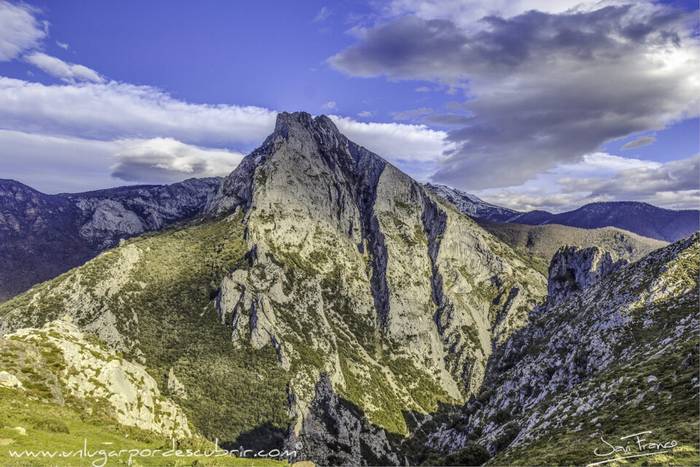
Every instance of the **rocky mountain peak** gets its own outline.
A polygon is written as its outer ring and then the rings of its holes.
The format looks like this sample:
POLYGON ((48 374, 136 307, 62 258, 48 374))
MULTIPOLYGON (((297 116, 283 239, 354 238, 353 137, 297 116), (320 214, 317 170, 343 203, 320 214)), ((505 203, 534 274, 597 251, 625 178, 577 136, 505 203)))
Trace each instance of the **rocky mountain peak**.
POLYGON ((574 293, 587 288, 596 283, 609 274, 627 263, 626 259, 615 261, 610 252, 605 251, 598 247, 579 248, 574 246, 566 246, 559 249, 552 259, 549 269, 548 280, 548 300, 552 303, 557 303, 574 293))
POLYGON ((278 141, 283 140, 287 142, 293 142, 311 144, 316 144, 321 151, 326 151, 346 148, 348 144, 348 140, 338 129, 329 117, 322 115, 315 117, 306 112, 282 112, 277 115, 275 129, 270 138, 274 141, 278 141))
POLYGON ((231 174, 224 179, 218 193, 207 208, 208 213, 215 215, 231 212, 240 207, 246 210, 250 207, 256 186, 263 184, 266 180, 270 180, 270 170, 266 169, 268 162, 274 159, 279 163, 288 163, 293 159, 307 167, 305 178, 310 174, 333 173, 333 177, 340 177, 346 183, 362 185, 366 182, 374 185, 386 162, 381 157, 350 141, 341 133, 329 117, 323 115, 315 117, 305 112, 280 112, 277 117, 275 129, 266 139, 263 144, 247 156, 231 174))

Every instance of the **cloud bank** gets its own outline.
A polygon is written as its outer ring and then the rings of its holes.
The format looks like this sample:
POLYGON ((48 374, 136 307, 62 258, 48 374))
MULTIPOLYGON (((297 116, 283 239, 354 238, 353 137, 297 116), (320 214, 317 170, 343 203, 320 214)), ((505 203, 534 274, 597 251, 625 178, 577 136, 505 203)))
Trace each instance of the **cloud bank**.
POLYGON ((467 97, 461 108, 473 115, 448 137, 459 148, 442 161, 432 180, 469 190, 518 185, 559 164, 579 161, 584 154, 595 152, 604 142, 638 132, 660 129, 680 119, 698 115, 700 82, 692 71, 700 66, 698 39, 692 35, 693 16, 689 13, 667 6, 643 2, 580 7, 572 10, 573 2, 547 2, 560 4, 556 11, 526 11, 534 2, 515 2, 511 16, 485 16, 475 25, 471 8, 460 2, 434 2, 400 1, 391 6, 401 14, 364 30, 358 43, 328 59, 332 66, 349 75, 363 77, 385 76, 390 79, 431 81, 462 89, 467 97))
POLYGON ((604 153, 586 154, 579 162, 560 165, 519 186, 505 189, 491 189, 479 191, 477 194, 490 202, 523 211, 538 209, 559 212, 574 209, 585 203, 604 201, 616 201, 637 200, 668 208, 679 209, 700 209, 700 189, 698 185, 698 177, 700 173, 700 155, 689 158, 664 163, 621 157, 604 153))
MULTIPOLYGON (((51 144, 57 143, 55 137, 59 137, 62 145, 75 145, 75 151, 70 163, 92 157, 86 149, 101 143, 99 154, 111 151, 113 161, 102 166, 120 180, 156 183, 179 180, 195 176, 225 175, 233 170, 244 153, 261 143, 274 128, 277 111, 253 106, 195 104, 173 98, 158 88, 116 82, 76 83, 50 85, 0 77, 0 120, 6 130, 37 135, 30 147, 51 153, 51 144)), ((352 139, 423 179, 434 170, 433 160, 451 146, 445 132, 432 130, 425 126, 390 123, 361 123, 346 117, 333 117, 340 129, 352 139)), ((18 150, 18 138, 10 138, 0 145, 0 160, 12 157, 18 150)), ((44 160, 39 154, 34 154, 33 160, 44 160)), ((56 189, 52 182, 46 189, 56 189)))

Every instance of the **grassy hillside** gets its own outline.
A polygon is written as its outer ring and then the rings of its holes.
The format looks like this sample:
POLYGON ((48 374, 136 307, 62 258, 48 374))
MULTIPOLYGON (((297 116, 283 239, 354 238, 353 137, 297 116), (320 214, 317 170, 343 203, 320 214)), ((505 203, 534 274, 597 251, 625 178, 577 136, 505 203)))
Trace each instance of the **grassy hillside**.
POLYGON ((277 364, 272 348, 235 350, 231 344, 231 329, 218 320, 214 304, 218 284, 245 252, 241 218, 229 218, 133 239, 77 268, 0 305, 0 326, 5 332, 27 326, 40 327, 47 322, 69 315, 73 321, 129 360, 142 363, 161 386, 161 391, 167 394, 166 377, 171 369, 187 390, 186 395, 170 394, 171 398, 184 409, 191 423, 207 438, 233 441, 240 435, 265 425, 274 430, 286 430, 288 423, 286 386, 289 377, 277 364))
POLYGON ((166 452, 173 449, 172 442, 145 431, 124 427, 108 417, 88 414, 85 410, 66 405, 62 406, 38 400, 22 391, 0 388, 0 464, 6 466, 39 466, 54 465, 61 466, 128 465, 129 457, 136 466, 252 466, 257 467, 286 465, 286 462, 225 456, 214 457, 214 444, 204 441, 178 442, 174 449, 183 451, 179 457, 174 453, 166 452), (25 451, 36 452, 36 457, 20 456, 25 451), (194 451, 200 450, 200 455, 188 455, 187 449, 194 451), (74 453, 81 450, 87 445, 87 451, 81 456, 74 453), (41 452, 52 453, 52 457, 40 454, 41 452), (104 465, 105 456, 110 456, 104 465))

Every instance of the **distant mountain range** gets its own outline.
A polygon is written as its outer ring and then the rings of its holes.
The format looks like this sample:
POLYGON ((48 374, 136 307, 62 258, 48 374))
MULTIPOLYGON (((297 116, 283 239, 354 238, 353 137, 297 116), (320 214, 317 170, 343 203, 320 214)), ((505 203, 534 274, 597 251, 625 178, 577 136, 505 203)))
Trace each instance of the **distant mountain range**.
POLYGON ((220 185, 219 178, 204 179, 193 179, 166 186, 152 185, 122 187, 82 193, 47 195, 16 181, 0 179, 0 266, 0 302, 40 282, 47 280, 83 263, 105 249, 115 245, 120 240, 168 226, 198 214, 220 185))
POLYGON ((672 210, 657 207, 647 203, 630 201, 618 202, 598 202, 585 205, 575 210, 557 214, 539 210, 524 213, 490 204, 475 196, 447 186, 427 184, 427 188, 439 196, 453 204, 462 212, 476 219, 494 222, 539 225, 555 224, 588 229, 606 227, 615 227, 629 231, 645 237, 671 242, 687 237, 700 230, 700 210, 672 210))

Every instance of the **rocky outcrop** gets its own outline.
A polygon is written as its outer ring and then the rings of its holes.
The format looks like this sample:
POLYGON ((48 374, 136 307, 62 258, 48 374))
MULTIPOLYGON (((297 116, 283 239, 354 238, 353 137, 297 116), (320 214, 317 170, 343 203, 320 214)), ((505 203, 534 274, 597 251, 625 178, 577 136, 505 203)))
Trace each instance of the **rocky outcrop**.
POLYGON ((488 203, 476 196, 445 185, 427 183, 425 187, 437 196, 452 204, 461 212, 473 218, 485 221, 494 222, 508 222, 524 213, 488 203))
POLYGON ((572 294, 579 292, 593 285, 609 274, 626 264, 625 260, 615 261, 610 253, 597 247, 581 248, 566 246, 560 249, 551 260, 548 278, 548 302, 553 304, 563 300, 572 294))
MULTIPOLYGON (((450 423, 435 427, 426 444, 442 452, 453 452, 475 442, 489 448, 495 464, 550 463, 554 444, 540 442, 544 439, 571 439, 576 441, 556 443, 557 457, 577 465, 589 462, 594 448, 600 445, 600 435, 611 439, 637 427, 637 414, 653 412, 655 422, 648 427, 658 436, 671 430, 679 423, 695 424, 699 413, 694 400, 697 396, 698 369, 689 363, 697 359, 697 335, 700 325, 697 314, 700 237, 696 235, 651 253, 637 262, 623 266, 613 274, 602 274, 612 264, 601 251, 584 250, 582 265, 608 264, 604 267, 587 267, 579 271, 577 291, 573 294, 561 295, 568 287, 553 287, 560 299, 534 312, 529 325, 512 336, 496 351, 488 365, 486 379, 480 391, 450 423), (666 385, 654 384, 662 378, 666 385)), ((556 261, 558 266, 577 261, 576 249, 566 249, 556 261)), ((677 443, 692 451, 697 442, 694 436, 676 434, 677 443)), ((560 274, 553 274, 554 281, 559 281, 560 274)))
POLYGON ((46 195, 13 180, 0 180, 0 302, 40 282, 47 280, 83 263, 105 249, 116 245, 120 240, 163 228, 198 215, 215 194, 220 182, 218 178, 193 179, 171 185, 123 187, 76 194, 46 195))
MULTIPOLYGON (((155 381, 143 366, 123 359, 100 345, 90 341, 85 334, 74 325, 65 321, 53 321, 41 328, 25 328, 2 338, 10 341, 28 344, 42 355, 51 355, 53 364, 42 368, 43 372, 52 372, 56 382, 54 400, 63 401, 69 396, 81 400, 86 411, 90 412, 100 404, 106 404, 110 409, 110 414, 121 424, 159 433, 164 436, 178 439, 192 436, 186 416, 178 406, 161 394, 155 381)), ((35 373, 36 369, 20 373, 29 374, 35 373)), ((38 381, 30 381, 35 388, 38 381)), ((25 348, 23 352, 34 352, 25 348)), ((49 375, 41 375, 45 380, 49 375)))
POLYGON ((324 373, 316 385, 314 398, 304 419, 301 436, 289 443, 301 447, 301 452, 304 457, 322 465, 358 466, 363 465, 399 465, 404 463, 396 447, 389 440, 386 432, 380 428, 371 425, 358 407, 338 396, 334 390, 330 378, 324 373))

